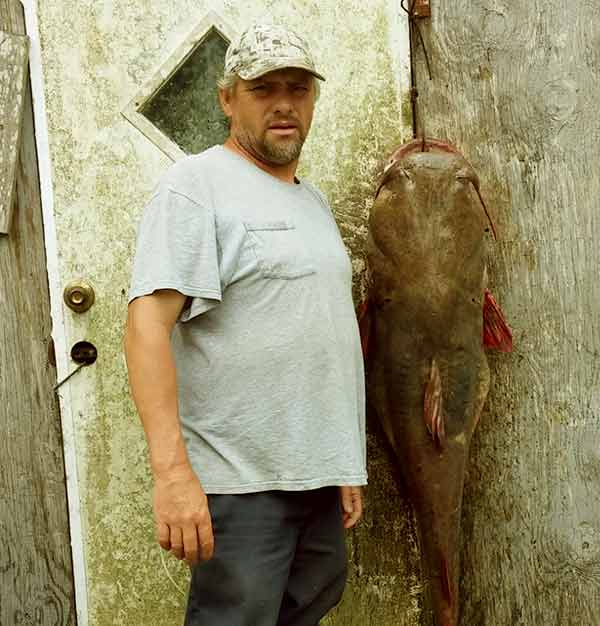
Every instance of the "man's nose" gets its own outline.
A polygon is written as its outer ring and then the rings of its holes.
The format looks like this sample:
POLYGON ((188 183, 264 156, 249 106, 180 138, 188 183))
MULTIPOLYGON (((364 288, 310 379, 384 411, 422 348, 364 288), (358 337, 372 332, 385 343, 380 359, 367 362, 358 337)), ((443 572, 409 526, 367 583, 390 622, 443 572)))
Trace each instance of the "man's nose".
POLYGON ((274 113, 286 115, 293 112, 293 106, 291 98, 288 94, 282 94, 276 101, 273 109, 274 113))

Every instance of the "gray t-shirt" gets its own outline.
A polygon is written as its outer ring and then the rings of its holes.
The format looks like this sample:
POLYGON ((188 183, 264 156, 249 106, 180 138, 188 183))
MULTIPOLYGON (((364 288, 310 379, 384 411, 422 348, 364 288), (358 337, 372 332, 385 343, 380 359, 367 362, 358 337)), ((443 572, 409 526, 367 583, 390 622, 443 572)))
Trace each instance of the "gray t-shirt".
POLYGON ((365 454, 364 374, 358 329, 351 294, 352 267, 332 214, 321 193, 308 183, 286 184, 220 145, 179 161, 167 171, 147 205, 139 229, 129 301, 158 289, 174 289, 190 297, 171 338, 176 362, 180 416, 191 462, 207 493, 242 493, 269 490, 305 490, 331 485, 358 485, 366 483, 365 454))

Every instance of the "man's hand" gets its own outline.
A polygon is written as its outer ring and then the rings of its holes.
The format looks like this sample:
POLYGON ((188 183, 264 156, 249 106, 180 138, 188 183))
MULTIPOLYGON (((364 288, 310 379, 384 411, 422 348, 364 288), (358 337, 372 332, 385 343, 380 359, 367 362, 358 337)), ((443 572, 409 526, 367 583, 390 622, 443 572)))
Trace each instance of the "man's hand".
POLYGON ((191 566, 212 557, 214 549, 214 540, 211 519, 206 494, 191 467, 186 466, 155 477, 154 496, 154 510, 158 541, 163 549, 168 550, 179 559, 184 559, 191 566))
POLYGON ((360 486, 341 486, 340 489, 343 514, 343 520, 344 528, 347 529, 354 527, 362 515, 363 508, 362 501, 362 490, 360 486))

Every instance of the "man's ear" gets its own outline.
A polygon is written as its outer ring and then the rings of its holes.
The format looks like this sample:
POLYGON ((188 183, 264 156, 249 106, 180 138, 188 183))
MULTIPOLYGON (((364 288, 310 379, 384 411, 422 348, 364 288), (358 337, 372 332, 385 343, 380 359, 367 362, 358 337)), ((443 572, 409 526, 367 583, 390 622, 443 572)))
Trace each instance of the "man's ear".
POLYGON ((230 89, 224 89, 220 88, 218 91, 218 95, 221 106, 226 117, 231 118, 232 114, 231 103, 230 105, 232 94, 230 89))

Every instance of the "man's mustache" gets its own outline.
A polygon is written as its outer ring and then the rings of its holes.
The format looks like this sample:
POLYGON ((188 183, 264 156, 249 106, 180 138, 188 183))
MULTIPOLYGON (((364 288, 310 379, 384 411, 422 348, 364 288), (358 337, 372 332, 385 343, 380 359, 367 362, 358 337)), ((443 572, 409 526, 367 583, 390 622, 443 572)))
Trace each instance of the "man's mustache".
POLYGON ((301 124, 299 119, 294 116, 274 116, 267 119, 266 122, 268 127, 275 126, 295 126, 301 128, 301 124))

